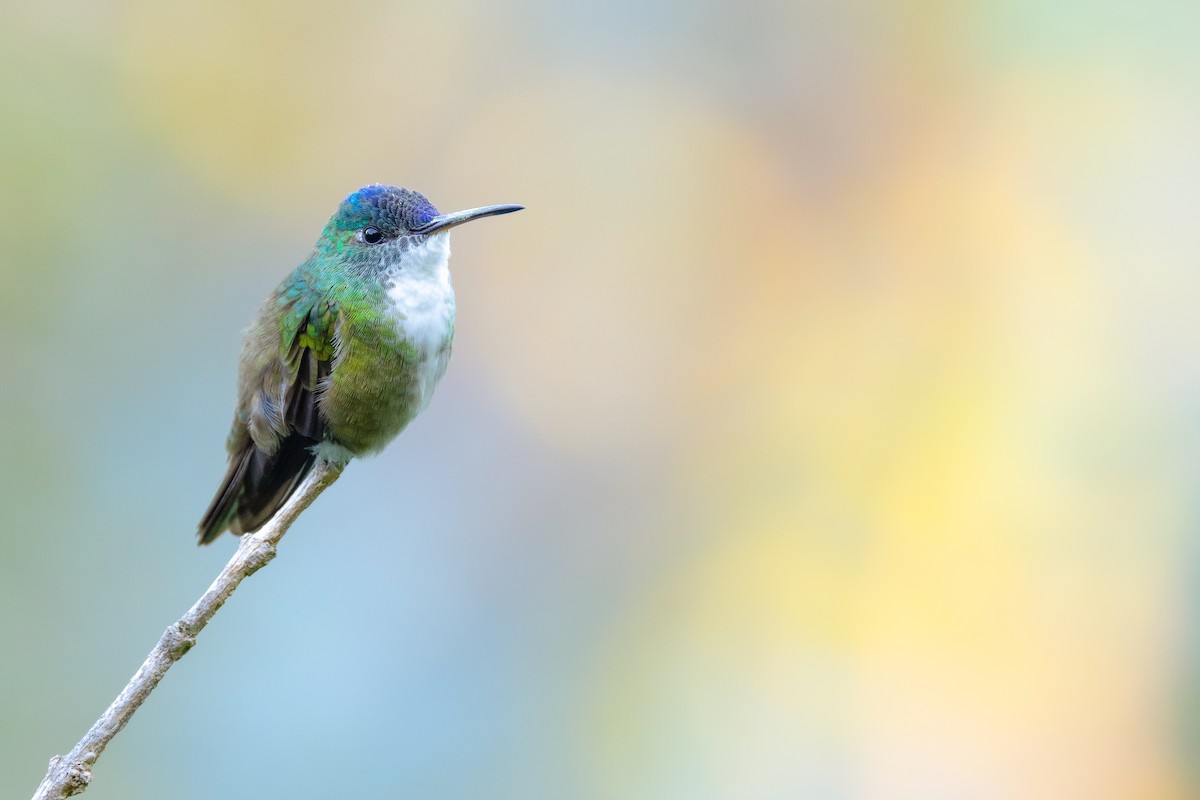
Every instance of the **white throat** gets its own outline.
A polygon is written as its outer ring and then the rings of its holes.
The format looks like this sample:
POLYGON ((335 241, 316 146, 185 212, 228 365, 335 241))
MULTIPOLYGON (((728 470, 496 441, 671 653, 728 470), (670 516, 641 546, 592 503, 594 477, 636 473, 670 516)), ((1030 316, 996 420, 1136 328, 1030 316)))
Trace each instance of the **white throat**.
POLYGON ((412 247, 405 253, 403 258, 404 270, 412 276, 443 279, 448 282, 448 261, 450 253, 449 242, 449 232, 445 231, 426 238, 419 244, 412 247))
POLYGON ((406 342, 417 349, 421 356, 415 373, 416 411, 423 409, 432 397, 433 391, 447 368, 454 328, 455 303, 448 265, 450 252, 448 231, 430 237, 406 252, 402 268, 388 272, 385 278, 388 296, 392 303, 397 327, 406 342))

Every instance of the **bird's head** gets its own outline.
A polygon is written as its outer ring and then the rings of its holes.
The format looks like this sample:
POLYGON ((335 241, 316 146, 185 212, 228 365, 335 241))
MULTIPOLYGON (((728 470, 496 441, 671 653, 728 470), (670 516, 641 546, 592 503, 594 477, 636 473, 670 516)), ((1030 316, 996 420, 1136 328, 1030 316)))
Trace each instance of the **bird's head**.
POLYGON ((480 218, 521 210, 522 206, 509 204, 485 206, 441 215, 423 194, 406 188, 374 184, 350 194, 341 204, 327 224, 317 245, 318 250, 341 255, 361 263, 383 263, 448 231, 455 226, 480 218))

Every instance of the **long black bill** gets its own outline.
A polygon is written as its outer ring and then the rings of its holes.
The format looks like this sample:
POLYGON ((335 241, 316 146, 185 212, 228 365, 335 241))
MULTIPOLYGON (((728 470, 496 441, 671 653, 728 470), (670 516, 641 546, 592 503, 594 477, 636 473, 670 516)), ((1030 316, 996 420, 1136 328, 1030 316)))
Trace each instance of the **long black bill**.
POLYGON ((511 204, 501 204, 476 208, 445 214, 438 215, 422 226, 412 229, 413 233, 426 235, 446 230, 469 221, 485 217, 511 213, 523 209, 523 206, 511 204))

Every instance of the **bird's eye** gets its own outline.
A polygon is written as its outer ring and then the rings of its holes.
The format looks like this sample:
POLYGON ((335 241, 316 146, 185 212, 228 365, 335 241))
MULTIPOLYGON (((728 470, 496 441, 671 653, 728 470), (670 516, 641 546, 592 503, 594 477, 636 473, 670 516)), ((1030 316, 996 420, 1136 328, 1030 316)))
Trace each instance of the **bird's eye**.
POLYGON ((359 231, 359 236, 360 240, 368 244, 376 244, 383 240, 383 232, 374 226, 369 226, 359 231))

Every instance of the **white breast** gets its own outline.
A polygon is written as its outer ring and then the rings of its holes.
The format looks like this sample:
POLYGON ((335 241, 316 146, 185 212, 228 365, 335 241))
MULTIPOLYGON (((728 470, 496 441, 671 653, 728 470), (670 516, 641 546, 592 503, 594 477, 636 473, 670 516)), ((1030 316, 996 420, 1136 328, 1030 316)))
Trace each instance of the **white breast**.
POLYGON ((403 268, 388 274, 388 296, 392 302, 397 326, 404 340, 417 348, 422 356, 416 370, 413 390, 417 394, 413 415, 424 409, 430 400, 437 384, 444 374, 449 360, 455 313, 455 300, 448 267, 449 249, 449 233, 443 233, 431 237, 405 254, 403 268))

